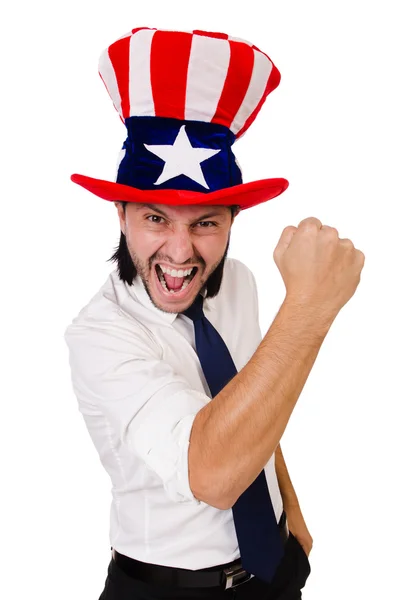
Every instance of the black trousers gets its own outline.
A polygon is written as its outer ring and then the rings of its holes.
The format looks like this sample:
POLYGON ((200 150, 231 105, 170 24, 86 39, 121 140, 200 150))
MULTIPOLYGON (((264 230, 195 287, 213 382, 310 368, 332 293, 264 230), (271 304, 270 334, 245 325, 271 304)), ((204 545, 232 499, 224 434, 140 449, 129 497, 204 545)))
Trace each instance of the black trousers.
POLYGON ((285 554, 270 584, 261 581, 255 577, 240 585, 227 590, 216 588, 188 588, 168 587, 147 583, 134 578, 122 571, 112 558, 108 568, 108 573, 104 589, 99 600, 232 600, 300 600, 302 596, 301 590, 304 586, 311 571, 309 560, 303 548, 295 537, 290 533, 285 548, 285 554))

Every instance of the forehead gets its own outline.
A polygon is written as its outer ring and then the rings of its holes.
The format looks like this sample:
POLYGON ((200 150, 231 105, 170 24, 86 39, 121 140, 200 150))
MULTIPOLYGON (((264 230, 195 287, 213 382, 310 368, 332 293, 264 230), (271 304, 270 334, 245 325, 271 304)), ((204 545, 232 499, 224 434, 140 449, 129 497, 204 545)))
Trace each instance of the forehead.
POLYGON ((139 214, 145 211, 150 210, 157 212, 170 219, 185 219, 206 218, 212 216, 224 217, 230 214, 230 207, 222 205, 189 205, 177 206, 161 204, 137 203, 135 206, 134 210, 139 214))

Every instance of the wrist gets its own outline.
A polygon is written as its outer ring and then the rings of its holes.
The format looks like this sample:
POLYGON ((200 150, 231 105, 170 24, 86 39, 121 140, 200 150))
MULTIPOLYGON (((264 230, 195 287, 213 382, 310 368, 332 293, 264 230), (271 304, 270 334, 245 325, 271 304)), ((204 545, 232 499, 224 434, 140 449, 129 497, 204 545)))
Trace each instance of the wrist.
POLYGON ((304 328, 310 327, 314 330, 326 334, 330 328, 338 313, 338 311, 323 303, 318 303, 302 295, 286 294, 282 306, 285 313, 289 316, 296 319, 304 328))
POLYGON ((283 497, 283 506, 286 511, 293 509, 299 509, 300 511, 300 505, 298 499, 296 498, 291 499, 283 497))

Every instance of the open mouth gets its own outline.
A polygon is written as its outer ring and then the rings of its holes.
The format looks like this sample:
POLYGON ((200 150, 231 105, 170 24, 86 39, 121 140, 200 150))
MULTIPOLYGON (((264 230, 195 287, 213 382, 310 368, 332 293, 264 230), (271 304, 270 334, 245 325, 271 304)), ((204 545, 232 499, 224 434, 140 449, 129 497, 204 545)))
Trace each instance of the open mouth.
POLYGON ((158 264, 156 264, 155 268, 158 280, 164 291, 171 294, 177 294, 183 292, 188 287, 198 271, 198 267, 193 267, 192 272, 188 275, 184 277, 172 277, 167 274, 168 284, 163 272, 158 264))

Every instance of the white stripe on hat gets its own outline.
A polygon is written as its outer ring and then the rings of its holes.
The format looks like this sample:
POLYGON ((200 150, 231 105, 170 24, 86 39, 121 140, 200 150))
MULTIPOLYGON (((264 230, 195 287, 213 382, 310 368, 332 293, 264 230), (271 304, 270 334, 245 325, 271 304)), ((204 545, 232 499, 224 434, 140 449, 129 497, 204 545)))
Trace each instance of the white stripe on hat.
POLYGON ((193 35, 190 57, 188 68, 185 110, 185 119, 210 122, 216 111, 228 71, 230 60, 230 46, 228 40, 193 35))
POLYGON ((120 115, 124 122, 121 107, 121 99, 114 69, 109 56, 108 49, 106 49, 101 55, 99 61, 99 72, 105 84, 107 90, 110 96, 117 111, 120 115))
POLYGON ((119 153, 116 166, 116 170, 114 178, 114 182, 118 181, 117 180, 118 172, 120 164, 124 157, 126 153, 126 149, 122 148, 119 153))
POLYGON ((236 134, 241 130, 257 106, 263 95, 272 69, 272 62, 268 59, 266 55, 254 49, 254 63, 251 78, 246 94, 240 107, 230 127, 231 131, 236 134))
POLYGON ((230 36, 228 36, 228 39, 232 41, 242 42, 243 43, 251 47, 254 45, 250 42, 244 39, 236 37, 230 36))
POLYGON ((116 40, 115 41, 114 43, 118 41, 127 37, 129 37, 133 34, 131 34, 131 30, 125 34, 121 36, 116 40))
POLYGON ((143 29, 132 35, 130 42, 129 71, 129 84, 130 116, 155 116, 154 104, 151 83, 151 71, 150 66, 151 48, 152 40, 155 30, 143 29))

